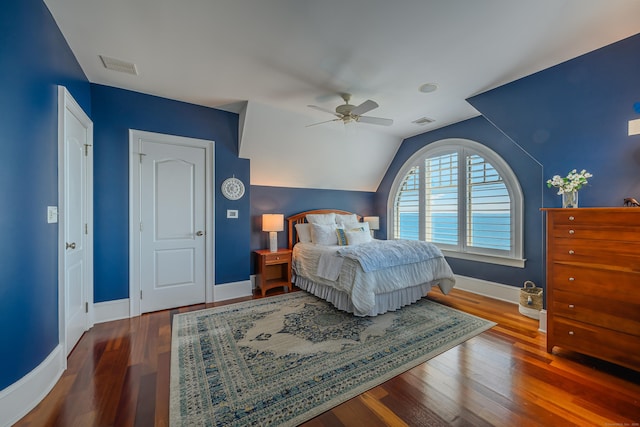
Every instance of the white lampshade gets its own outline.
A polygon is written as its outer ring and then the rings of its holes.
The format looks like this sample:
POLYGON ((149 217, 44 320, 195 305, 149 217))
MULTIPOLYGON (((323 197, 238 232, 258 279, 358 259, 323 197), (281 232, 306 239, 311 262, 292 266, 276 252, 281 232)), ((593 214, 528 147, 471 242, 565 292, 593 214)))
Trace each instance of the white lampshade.
POLYGON ((635 120, 630 120, 628 123, 628 134, 629 136, 634 135, 639 135, 640 133, 640 119, 633 119, 635 120))
POLYGON ((262 230, 266 232, 278 232, 284 230, 284 214, 262 214, 262 230))
POLYGON ((271 252, 277 252, 277 232, 284 230, 284 214, 262 214, 262 230, 269 233, 270 244, 270 248, 269 248, 271 252))
POLYGON ((379 230, 380 228, 380 220, 378 216, 367 216, 363 218, 363 221, 369 223, 369 226, 370 230, 379 230))

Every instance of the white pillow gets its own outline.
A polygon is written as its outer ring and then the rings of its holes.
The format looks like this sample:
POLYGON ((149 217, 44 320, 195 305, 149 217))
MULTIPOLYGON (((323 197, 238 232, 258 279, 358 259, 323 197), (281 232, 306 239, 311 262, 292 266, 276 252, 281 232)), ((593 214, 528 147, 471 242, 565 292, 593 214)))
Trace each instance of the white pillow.
POLYGON ((336 223, 335 217, 335 213, 330 213, 326 214, 307 214, 306 217, 307 222, 315 224, 326 224, 335 225, 336 223))
POLYGON ((311 223, 311 236, 312 242, 316 244, 325 246, 334 245, 338 245, 338 240, 336 232, 337 227, 335 223, 333 224, 319 224, 311 223))
POLYGON ((372 239, 370 232, 362 230, 358 230, 356 231, 347 231, 345 232, 347 239, 348 245, 356 245, 368 242, 370 242, 372 239))
POLYGON ((312 241, 311 236, 311 224, 303 223, 297 223, 299 224, 295 224, 296 231, 298 238, 299 241, 305 243, 309 243, 312 241))
POLYGON ((348 229, 356 227, 359 223, 356 215, 354 214, 336 214, 335 218, 335 222, 340 226, 340 225, 344 226, 345 229, 348 229))

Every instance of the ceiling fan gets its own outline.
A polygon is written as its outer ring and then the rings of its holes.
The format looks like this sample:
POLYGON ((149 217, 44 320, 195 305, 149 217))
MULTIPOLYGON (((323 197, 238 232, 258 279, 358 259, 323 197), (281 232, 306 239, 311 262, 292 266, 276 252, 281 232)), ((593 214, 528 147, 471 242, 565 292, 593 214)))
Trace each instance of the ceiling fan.
POLYGON ((338 118, 308 125, 305 127, 314 126, 320 124, 336 121, 343 121, 345 124, 353 122, 357 122, 388 126, 393 125, 393 120, 384 118, 365 116, 362 115, 380 106, 375 102, 371 100, 368 100, 357 106, 350 104, 351 95, 347 93, 344 93, 340 95, 345 102, 346 103, 335 108, 335 112, 325 108, 313 105, 308 105, 308 107, 331 114, 338 118))

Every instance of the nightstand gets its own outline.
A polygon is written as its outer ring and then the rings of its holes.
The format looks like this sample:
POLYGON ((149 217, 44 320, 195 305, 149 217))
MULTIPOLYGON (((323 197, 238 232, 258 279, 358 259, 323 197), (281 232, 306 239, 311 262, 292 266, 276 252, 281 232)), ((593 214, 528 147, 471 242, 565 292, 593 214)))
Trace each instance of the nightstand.
POLYGON ((255 282, 256 280, 256 287, 260 289, 263 297, 268 289, 279 287, 287 287, 288 291, 292 290, 291 282, 292 262, 292 250, 288 249, 279 249, 276 253, 269 250, 259 250, 253 251, 256 255, 257 268, 255 282))

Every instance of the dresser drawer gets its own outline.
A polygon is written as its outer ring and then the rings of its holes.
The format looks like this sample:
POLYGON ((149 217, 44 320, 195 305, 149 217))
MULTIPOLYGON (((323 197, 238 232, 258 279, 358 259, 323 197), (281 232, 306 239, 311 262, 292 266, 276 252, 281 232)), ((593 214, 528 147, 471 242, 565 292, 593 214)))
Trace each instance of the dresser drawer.
POLYGON ((577 239, 600 240, 626 242, 629 244, 640 244, 640 224, 637 226, 633 226, 621 224, 617 225, 598 225, 596 227, 584 224, 555 224, 550 232, 552 237, 557 238, 577 239))
POLYGON ((599 240, 595 241, 587 240, 558 238, 550 242, 548 249, 548 260, 552 262, 565 261, 570 262, 595 264, 616 266, 625 268, 631 271, 636 271, 640 272, 640 244, 631 244, 624 242, 599 240))
POLYGON ((549 212, 550 218, 554 225, 572 225, 577 226, 582 225, 586 225, 590 227, 606 226, 615 226, 627 224, 632 225, 640 224, 640 208, 616 208, 612 209, 567 209, 549 212))
POLYGON ((291 254, 274 253, 272 254, 265 255, 265 264, 268 265, 279 264, 291 262, 291 254))
POLYGON ((640 340, 637 336, 589 325, 558 317, 549 327, 554 329, 550 332, 554 338, 552 344, 609 361, 638 370, 640 366, 640 340))
POLYGON ((608 298, 624 302, 629 302, 640 304, 640 273, 603 268, 590 267, 579 265, 556 263, 550 264, 550 276, 554 290, 559 290, 582 293, 596 297, 600 297, 604 293, 608 294, 608 298))
MULTIPOLYGON (((610 293, 603 291, 597 297, 581 292, 570 292, 554 290, 550 310, 553 316, 559 316, 594 325, 613 329, 633 335, 640 335, 640 305, 608 298, 610 293)), ((640 336, 636 339, 640 340, 640 336)))

